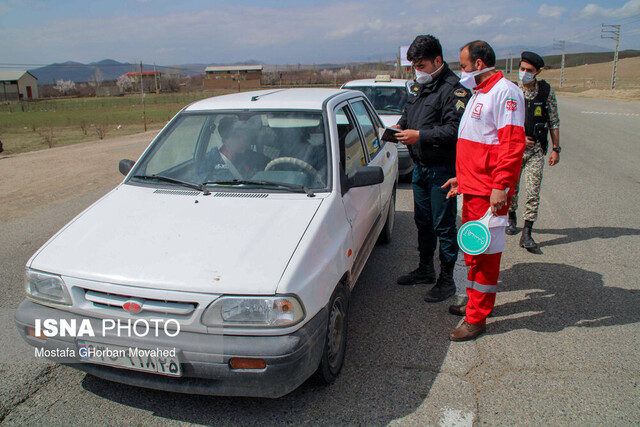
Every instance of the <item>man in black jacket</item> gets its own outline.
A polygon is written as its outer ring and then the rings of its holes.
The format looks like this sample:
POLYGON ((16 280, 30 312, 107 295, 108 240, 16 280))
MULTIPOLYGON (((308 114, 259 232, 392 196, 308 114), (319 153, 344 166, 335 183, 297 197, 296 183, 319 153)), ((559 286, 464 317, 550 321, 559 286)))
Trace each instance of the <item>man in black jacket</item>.
POLYGON ((419 265, 417 269, 398 278, 398 285, 431 284, 435 282, 435 286, 425 295, 425 302, 441 302, 454 295, 456 290, 453 272, 458 253, 456 221, 457 207, 455 198, 446 199, 447 190, 440 188, 451 176, 455 176, 456 145, 459 123, 470 96, 470 91, 461 85, 458 78, 443 60, 442 49, 439 40, 431 35, 419 35, 412 43, 407 52, 407 58, 415 68, 416 78, 410 90, 410 96, 399 122, 395 127, 403 131, 395 136, 408 147, 415 165, 412 180, 414 199, 414 217, 418 232, 419 265), (441 265, 440 274, 436 282, 433 258, 439 240, 440 246, 439 256, 441 265))

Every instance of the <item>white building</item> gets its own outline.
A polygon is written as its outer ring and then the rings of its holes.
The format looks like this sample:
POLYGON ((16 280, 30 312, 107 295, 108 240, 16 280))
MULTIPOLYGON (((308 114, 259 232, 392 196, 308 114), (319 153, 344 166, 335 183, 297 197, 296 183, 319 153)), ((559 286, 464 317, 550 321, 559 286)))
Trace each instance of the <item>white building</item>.
POLYGON ((0 102, 38 99, 38 91, 37 78, 27 71, 0 71, 0 94, 0 102))

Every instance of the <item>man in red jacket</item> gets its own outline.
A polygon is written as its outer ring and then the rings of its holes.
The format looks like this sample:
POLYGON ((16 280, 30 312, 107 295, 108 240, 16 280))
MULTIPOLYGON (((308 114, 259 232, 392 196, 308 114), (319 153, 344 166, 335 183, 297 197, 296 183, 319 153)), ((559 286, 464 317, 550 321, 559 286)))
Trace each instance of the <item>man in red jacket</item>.
POLYGON ((447 197, 463 194, 462 223, 482 218, 490 208, 493 216, 489 225, 491 232, 491 244, 483 254, 472 256, 465 253, 465 262, 469 269, 468 278, 470 283, 467 288, 468 301, 466 305, 449 307, 451 313, 465 316, 464 322, 450 334, 451 341, 466 341, 475 338, 486 330, 486 319, 491 312, 495 302, 501 256, 505 243, 505 230, 510 199, 520 172, 525 144, 525 132, 524 128, 525 112, 522 91, 495 69, 495 54, 490 45, 483 41, 473 41, 464 46, 460 53, 460 63, 462 71, 461 83, 476 92, 468 103, 460 123, 458 134, 456 166, 456 176, 445 183, 443 188, 451 187, 447 197))

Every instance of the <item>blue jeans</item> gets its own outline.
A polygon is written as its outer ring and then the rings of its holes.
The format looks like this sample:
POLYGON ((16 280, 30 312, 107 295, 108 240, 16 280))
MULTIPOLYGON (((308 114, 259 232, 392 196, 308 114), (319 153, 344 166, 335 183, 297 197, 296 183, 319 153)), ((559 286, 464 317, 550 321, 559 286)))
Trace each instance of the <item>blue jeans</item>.
POLYGON ((452 265, 457 261, 458 252, 456 218, 457 212, 457 201, 455 197, 445 199, 449 189, 440 188, 447 180, 456 176, 455 166, 423 166, 416 164, 413 171, 412 182, 414 201, 414 218, 418 231, 418 249, 422 260, 433 257, 439 240, 440 246, 439 257, 442 264, 452 265))

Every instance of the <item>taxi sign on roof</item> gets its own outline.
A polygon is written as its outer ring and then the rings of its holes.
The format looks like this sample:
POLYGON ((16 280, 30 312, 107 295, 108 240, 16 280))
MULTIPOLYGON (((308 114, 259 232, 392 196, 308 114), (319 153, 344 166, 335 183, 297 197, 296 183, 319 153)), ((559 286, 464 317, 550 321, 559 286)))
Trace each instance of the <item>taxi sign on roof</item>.
POLYGON ((376 82, 391 82, 391 76, 389 75, 377 75, 375 79, 376 82))

